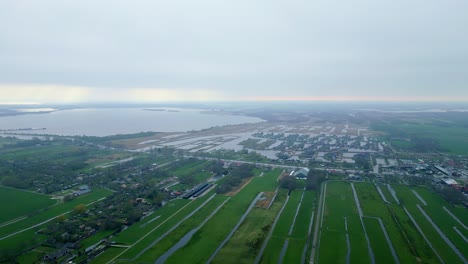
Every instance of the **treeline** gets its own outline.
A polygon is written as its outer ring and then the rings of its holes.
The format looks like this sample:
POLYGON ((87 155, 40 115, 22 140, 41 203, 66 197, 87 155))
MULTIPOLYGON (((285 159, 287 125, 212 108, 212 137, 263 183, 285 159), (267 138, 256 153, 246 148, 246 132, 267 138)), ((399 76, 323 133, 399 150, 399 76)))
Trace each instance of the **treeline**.
POLYGON ((239 166, 232 168, 227 176, 217 188, 217 193, 224 194, 229 192, 241 184, 242 180, 246 178, 252 177, 254 174, 253 172, 254 166, 250 164, 243 164, 239 166))
POLYGON ((328 173, 326 171, 320 170, 313 170, 311 169, 308 174, 307 176, 306 183, 306 189, 309 190, 318 190, 320 186, 320 185, 326 178, 328 173))

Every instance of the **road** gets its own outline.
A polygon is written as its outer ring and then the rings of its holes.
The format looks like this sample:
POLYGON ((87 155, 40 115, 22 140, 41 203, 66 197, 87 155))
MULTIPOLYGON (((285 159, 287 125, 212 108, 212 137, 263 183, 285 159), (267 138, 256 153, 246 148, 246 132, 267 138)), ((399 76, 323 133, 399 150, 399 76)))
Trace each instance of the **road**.
MULTIPOLYGON (((269 163, 253 162, 249 161, 237 160, 223 159, 206 157, 192 156, 186 155, 188 156, 183 156, 189 158, 194 158, 208 160, 221 160, 227 162, 237 163, 244 164, 249 164, 253 165, 266 166, 275 168, 292 169, 302 168, 306 168, 308 167, 294 166, 269 163)), ((314 170, 320 170, 329 172, 350 173, 360 173, 362 174, 367 172, 360 170, 347 169, 335 168, 314 168, 314 170)))

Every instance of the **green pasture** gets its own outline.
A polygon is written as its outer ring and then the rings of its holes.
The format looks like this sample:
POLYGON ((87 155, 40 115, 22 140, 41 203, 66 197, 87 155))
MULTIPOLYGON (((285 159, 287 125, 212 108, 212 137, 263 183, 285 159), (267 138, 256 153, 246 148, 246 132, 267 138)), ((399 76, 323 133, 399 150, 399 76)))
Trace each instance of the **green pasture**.
POLYGON ((368 234, 371 245, 374 255, 376 263, 386 263, 391 264, 395 262, 392 256, 390 248, 387 242, 378 220, 374 218, 363 217, 363 219, 367 234, 368 234))
POLYGON ((112 247, 108 248, 91 261, 90 263, 97 264, 102 264, 107 263, 113 259, 116 256, 125 250, 125 248, 119 247, 112 247))
MULTIPOLYGON (((284 203, 287 194, 287 190, 280 190, 273 204, 269 209, 259 208, 254 208, 247 217, 244 222, 218 254, 213 261, 213 263, 253 263, 260 248, 254 248, 247 244, 247 240, 257 237, 263 232, 260 230, 266 226, 271 226, 284 203)), ((269 231, 269 230, 263 233, 263 238, 265 239, 269 231)), ((259 243, 260 247, 263 243, 259 243)))
POLYGON ((184 206, 188 204, 192 200, 181 199, 177 199, 169 202, 155 212, 116 235, 113 239, 115 242, 129 245, 136 242, 140 238, 145 235, 164 221, 184 206))
POLYGON ((242 215, 259 192, 266 191, 274 191, 278 184, 276 180, 280 172, 279 170, 274 170, 266 173, 261 177, 254 177, 252 181, 237 194, 230 199, 220 210, 203 228, 196 232, 189 243, 178 251, 167 260, 167 263, 201 263, 207 260, 229 233, 239 220, 242 215))
MULTIPOLYGON (((417 207, 416 205, 421 203, 411 190, 409 186, 399 185, 395 185, 391 187, 393 187, 397 193, 397 195, 400 200, 414 218, 418 224, 437 252, 446 263, 463 263, 454 252, 440 236, 434 228, 417 207)), ((442 219, 437 218, 433 220, 441 229, 446 235, 447 237, 451 238, 450 232, 446 232, 446 226, 445 221, 449 222, 452 220, 449 215, 440 208, 440 214, 447 216, 442 219)), ((466 257, 466 247, 459 248, 466 257)), ((457 242, 457 238, 451 242, 457 245, 460 245, 457 242)), ((423 208, 428 215, 429 213, 427 209, 424 205, 423 208)))
MULTIPOLYGON (((369 183, 354 183, 360 201, 363 212, 365 216, 381 218, 383 222, 399 258, 402 263, 410 263, 421 259, 429 263, 437 258, 431 251, 406 215, 402 208, 393 203, 387 206, 381 198, 375 186, 369 183)), ((385 248, 381 248, 371 243, 375 256, 380 255, 381 251, 386 252, 389 250, 388 244, 385 248)), ((371 242, 377 240, 368 232, 371 242)), ((386 186, 381 186, 382 192, 384 187, 390 195, 386 186)), ((393 196, 391 196, 391 200, 387 196, 387 200, 394 201, 393 196)), ((382 230, 376 236, 383 236, 382 230)))
MULTIPOLYGON (((152 263, 161 256, 167 251, 189 232, 194 229, 198 227, 209 215, 227 199, 228 197, 217 195, 196 213, 191 217, 185 221, 176 229, 171 232, 168 236, 163 239, 158 243, 151 248, 139 258, 135 260, 139 263, 152 263)), ((154 239, 158 238, 152 236, 153 240, 154 239)))
POLYGON ((204 196, 194 200, 185 207, 182 208, 178 211, 172 215, 165 219, 158 225, 154 228, 143 235, 150 234, 142 239, 141 240, 142 236, 134 236, 137 240, 127 251, 118 258, 125 260, 134 258, 154 241, 168 231, 175 225, 182 220, 193 211, 205 202, 213 193, 211 192, 204 196))
POLYGON ((56 203, 56 201, 51 199, 51 197, 46 195, 34 193, 6 187, 0 186, 0 201, 4 201, 0 205, 0 211, 2 212, 0 215, 0 225, 7 221, 28 215, 40 209, 42 209, 52 205, 56 203))
MULTIPOLYGON (((272 236, 277 237, 281 237, 285 238, 288 237, 288 234, 291 226, 293 222, 296 211, 303 191, 301 190, 296 190, 291 192, 289 200, 281 215, 273 232, 272 236)), ((278 249, 281 251, 281 248, 278 249)))
MULTIPOLYGON (((28 228, 39 223, 72 211, 75 206, 79 204, 88 204, 94 202, 111 194, 111 191, 105 189, 96 188, 92 192, 76 198, 71 201, 55 205, 46 209, 43 211, 33 214, 22 220, 5 226, 0 227, 0 238, 10 234, 23 229, 28 228)), ((0 243, 6 240, 6 239, 0 241, 0 243)))
MULTIPOLYGON (((79 204, 87 204, 93 202, 110 194, 110 191, 103 189, 96 189, 91 193, 87 194, 77 198, 69 202, 60 204, 50 207, 46 210, 27 218, 9 225, 4 226, 0 228, 0 237, 4 237, 43 222, 47 220, 52 219, 60 215, 65 214, 73 209, 73 207, 79 204)), ((38 245, 46 239, 46 236, 36 233, 37 231, 54 222, 53 220, 44 224, 31 229, 26 230, 4 239, 0 240, 0 248, 4 250, 21 251, 29 248, 35 245, 38 245)))
POLYGON ((325 197, 325 202, 322 231, 320 236, 319 253, 319 263, 345 263, 347 251, 345 220, 345 216, 347 219, 348 231, 351 247, 351 253, 350 257, 352 263, 370 263, 369 254, 367 248, 367 244, 360 220, 350 184, 345 182, 329 182, 327 186, 325 197))

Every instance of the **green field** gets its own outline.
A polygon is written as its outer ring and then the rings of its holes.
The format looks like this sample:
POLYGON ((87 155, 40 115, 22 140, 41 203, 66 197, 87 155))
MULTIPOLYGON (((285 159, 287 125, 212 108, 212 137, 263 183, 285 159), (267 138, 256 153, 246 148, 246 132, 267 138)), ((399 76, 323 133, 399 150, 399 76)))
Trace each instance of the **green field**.
MULTIPOLYGON (((402 208, 394 203, 387 205, 383 202, 374 185, 369 183, 354 183, 360 201, 363 212, 365 216, 381 218, 386 228, 399 259, 403 263, 410 263, 420 259, 427 263, 434 262, 436 257, 431 251, 406 215, 402 208)), ((385 240, 386 247, 382 248, 374 245, 373 241, 379 245, 383 242, 379 242, 383 236, 382 230, 378 229, 377 237, 370 236, 371 244, 376 258, 384 252, 388 253, 389 248, 385 240)), ((388 200, 393 202, 394 200, 385 186, 381 186, 382 192, 385 187, 388 193, 384 193, 391 196, 388 200)), ((365 224, 376 225, 371 221, 365 219, 365 224)))
POLYGON ((372 247, 376 263, 395 263, 393 258, 388 244, 385 237, 378 220, 374 218, 364 217, 363 219, 366 230, 369 235, 369 239, 372 247))
POLYGON ((351 247, 351 252, 350 257, 351 263, 370 263, 369 254, 367 248, 367 244, 360 220, 350 184, 345 182, 331 182, 327 184, 322 230, 321 232, 318 256, 319 263, 345 263, 347 251, 345 220, 345 216, 347 219, 348 231, 351 247))
POLYGON ((107 248, 104 252, 100 254, 90 262, 93 263, 100 264, 104 263, 107 263, 113 259, 113 258, 121 253, 125 250, 125 248, 117 247, 109 247, 111 248, 107 248))
POLYGON ((239 220, 254 198, 262 191, 274 191, 277 186, 277 178, 280 172, 279 169, 265 173, 262 177, 254 177, 250 183, 237 194, 230 199, 221 209, 203 228, 196 232, 188 244, 179 250, 167 260, 167 263, 201 263, 206 261, 229 233, 239 220))
MULTIPOLYGON (((437 252, 446 263, 462 263, 462 261, 440 236, 418 208, 416 205, 421 203, 408 186, 398 185, 393 186, 397 194, 398 197, 414 218, 437 252)), ((464 229, 443 210, 442 205, 452 209, 450 205, 443 200, 439 195, 423 188, 414 188, 423 198, 428 204, 428 206, 421 206, 424 210, 444 233, 461 252, 466 259, 468 256, 468 250, 466 244, 458 234, 456 234, 452 227, 457 226, 460 231, 464 229)), ((466 214, 468 214, 465 209, 464 215, 457 210, 452 210, 462 216, 461 219, 466 219, 466 214)))
MULTIPOLYGON (((139 263, 152 263, 161 256, 179 241, 183 237, 189 232, 194 229, 198 227, 207 217, 228 198, 224 196, 217 195, 191 217, 185 221, 168 235, 168 236, 164 238, 158 243, 152 247, 145 253, 140 257, 135 260, 139 263)), ((153 237, 154 240, 157 237, 153 237)))
POLYGON ((188 215, 193 211, 204 203, 213 193, 211 192, 197 199, 193 200, 185 206, 181 208, 176 212, 168 217, 160 220, 161 221, 156 227, 144 234, 149 236, 137 236, 133 234, 133 238, 138 240, 134 244, 119 257, 119 259, 129 260, 135 258, 139 254, 153 242, 158 238, 171 229, 175 225, 184 219, 188 215))
POLYGON ((310 222, 315 199, 315 193, 310 191, 306 191, 298 212, 296 220, 293 227, 291 235, 289 235, 289 231, 293 223, 294 217, 298 208, 300 199, 303 192, 302 190, 296 190, 291 193, 288 203, 282 213, 272 234, 272 237, 268 243, 265 251, 262 257, 262 263, 277 263, 280 256, 280 253, 286 240, 289 239, 289 243, 283 261, 285 263, 300 263, 308 237, 310 222))
POLYGON ((264 253, 262 257, 262 263, 268 263, 277 262, 282 248, 285 240, 287 239, 289 231, 295 215, 298 204, 303 191, 297 190, 292 192, 291 192, 288 203, 286 205, 273 231, 271 239, 268 243, 264 253))
POLYGON ((465 137, 468 133, 468 129, 460 125, 456 122, 446 120, 449 124, 443 124, 433 123, 432 120, 421 120, 421 122, 407 122, 402 120, 401 122, 383 123, 376 124, 372 127, 376 130, 385 132, 390 135, 385 140, 391 143, 396 147, 403 150, 413 150, 414 146, 412 141, 398 140, 391 137, 401 137, 414 139, 417 138, 425 138, 435 140, 441 149, 451 153, 463 155, 468 154, 468 142, 465 137))
POLYGON ((300 199, 302 195, 303 190, 296 190, 292 192, 291 192, 289 200, 278 221, 275 229, 273 232, 272 236, 275 237, 280 237, 284 238, 288 237, 288 233, 293 222, 300 199))
POLYGON ((156 211, 152 214, 121 232, 116 236, 113 239, 115 242, 129 245, 136 242, 140 238, 146 234, 159 225, 177 211, 190 202, 190 200, 182 199, 177 199, 169 202, 161 208, 156 211))
MULTIPOLYGON (((247 217, 244 222, 218 254, 213 261, 213 263, 253 263, 258 252, 259 248, 254 248, 246 242, 259 236, 265 238, 269 230, 265 232, 262 232, 262 227, 271 226, 284 203, 287 194, 287 190, 281 189, 272 205, 269 209, 259 208, 254 208, 247 217)), ((259 243, 260 246, 263 243, 259 243)))
POLYGON ((57 201, 52 200, 50 196, 14 189, 6 187, 0 186, 0 201, 3 201, 0 205, 0 211, 2 212, 0 215, 0 225, 5 222, 14 219, 30 214, 36 211, 47 207, 52 205, 57 201))
MULTIPOLYGON (((109 195, 111 192, 105 189, 95 189, 90 193, 79 197, 71 201, 53 206, 42 212, 36 214, 17 222, 1 227, 0 228, 0 237, 4 237, 16 232, 29 228, 33 226, 66 213, 71 212, 76 205, 81 204, 89 204, 94 202, 109 195)), ((15 249, 23 247, 29 243, 36 243, 42 241, 44 237, 34 233, 43 227, 43 225, 41 225, 7 238, 0 240, 0 248, 5 249, 15 249)))

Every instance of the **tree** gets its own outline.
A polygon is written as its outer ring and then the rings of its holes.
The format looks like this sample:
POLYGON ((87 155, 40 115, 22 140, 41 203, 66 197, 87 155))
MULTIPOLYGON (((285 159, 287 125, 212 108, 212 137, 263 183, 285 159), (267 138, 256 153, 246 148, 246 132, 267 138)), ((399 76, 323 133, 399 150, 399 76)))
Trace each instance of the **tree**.
POLYGON ((265 233, 263 232, 252 232, 246 240, 246 245, 251 248, 255 250, 255 251, 259 249, 261 246, 265 238, 265 233))
POLYGON ((306 183, 306 189, 309 190, 317 190, 321 181, 323 181, 325 177, 325 173, 327 172, 316 170, 310 170, 307 176, 306 183))
POLYGON ((85 213, 87 210, 87 209, 86 205, 82 204, 78 204, 80 205, 75 206, 73 210, 74 213, 78 215, 81 214, 85 213))
POLYGON ((292 176, 286 176, 282 178, 280 184, 281 187, 284 188, 288 189, 290 191, 294 190, 296 187, 296 178, 292 176))
POLYGON ((463 194, 459 191, 451 187, 445 187, 441 190, 441 194, 449 203, 454 204, 461 204, 463 201, 465 199, 463 194))
POLYGON ((61 215, 56 218, 58 222, 64 222, 66 219, 65 215, 61 214, 63 215, 61 215))
POLYGON ((63 199, 64 202, 66 202, 70 201, 74 199, 74 196, 70 194, 68 195, 66 195, 63 199))

